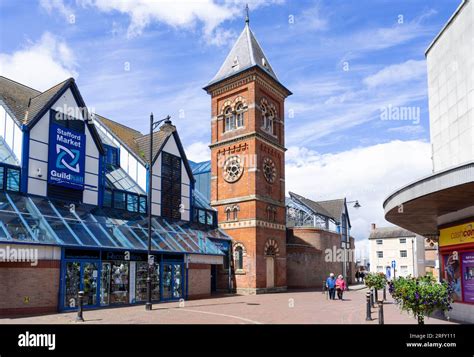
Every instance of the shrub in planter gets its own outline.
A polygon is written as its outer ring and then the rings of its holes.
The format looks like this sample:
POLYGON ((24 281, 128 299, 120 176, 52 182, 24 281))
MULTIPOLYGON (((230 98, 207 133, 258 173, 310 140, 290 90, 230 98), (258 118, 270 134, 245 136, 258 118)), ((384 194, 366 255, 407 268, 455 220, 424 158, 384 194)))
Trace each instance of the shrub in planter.
POLYGON ((439 283, 431 276, 427 276, 415 278, 413 277, 400 277, 395 279, 389 283, 389 291, 392 296, 401 309, 413 314, 419 324, 424 324, 424 318, 437 310, 444 312, 452 309, 451 305, 453 301, 452 296, 453 291, 449 285, 445 282, 439 283))
POLYGON ((387 282, 387 281, 386 277, 384 273, 369 273, 365 278, 365 283, 367 287, 377 289, 375 290, 380 290, 384 288, 386 286, 387 282))

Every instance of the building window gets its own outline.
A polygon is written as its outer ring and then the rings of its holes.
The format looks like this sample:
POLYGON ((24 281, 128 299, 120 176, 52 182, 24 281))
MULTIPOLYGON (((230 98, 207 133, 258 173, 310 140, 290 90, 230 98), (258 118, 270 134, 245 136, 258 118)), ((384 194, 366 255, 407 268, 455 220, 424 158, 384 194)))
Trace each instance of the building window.
POLYGON ((265 104, 261 104, 262 118, 262 129, 267 132, 273 135, 274 135, 274 126, 275 112, 267 107, 265 104))
POLYGON ((10 168, 6 168, 6 182, 5 186, 7 191, 11 191, 18 192, 20 191, 20 170, 18 169, 10 168))
POLYGON ((103 202, 103 206, 106 207, 112 207, 112 200, 113 194, 111 190, 105 189, 104 191, 103 202))
POLYGON ((231 107, 229 107, 224 111, 225 125, 225 132, 236 129, 236 117, 232 111, 231 107))
POLYGON ((406 244, 406 238, 401 238, 403 239, 399 239, 400 244, 406 244))
POLYGON ((162 183, 161 192, 161 216, 171 219, 180 219, 181 217, 180 207, 181 203, 181 158, 177 156, 164 152, 162 152, 162 175, 161 179, 162 183))
POLYGON ((383 244, 383 240, 381 239, 377 239, 376 242, 377 245, 382 245, 383 244))
POLYGON ((226 215, 226 220, 229 221, 231 220, 231 209, 232 208, 228 207, 225 209, 226 215))
POLYGON ((139 196, 139 213, 146 213, 147 211, 147 197, 145 196, 139 196))
POLYGON ((236 127, 239 128, 244 126, 244 108, 242 103, 238 103, 236 107, 236 127))
POLYGON ((109 165, 118 166, 119 166, 119 149, 111 146, 109 145, 105 145, 104 143, 105 155, 105 163, 109 165))
POLYGON ((403 257, 401 258, 407 257, 407 250, 400 250, 400 257, 403 257))
POLYGON ((234 206, 233 211, 233 220, 238 220, 238 211, 240 210, 239 206, 234 206))
POLYGON ((240 270, 244 269, 243 268, 243 248, 239 246, 235 248, 235 269, 240 270))
POLYGON ((116 191, 115 191, 113 195, 113 207, 117 209, 123 209, 123 211, 126 207, 126 195, 124 192, 116 191))
POLYGON ((127 210, 131 212, 137 212, 138 210, 138 195, 132 194, 127 194, 127 210))
POLYGON ((403 275, 407 275, 408 273, 408 266, 400 266, 400 274, 403 275))
POLYGON ((384 272, 383 266, 377 266, 376 269, 378 273, 384 272))
POLYGON ((377 254, 377 258, 383 258, 383 251, 377 251, 376 254, 377 254))

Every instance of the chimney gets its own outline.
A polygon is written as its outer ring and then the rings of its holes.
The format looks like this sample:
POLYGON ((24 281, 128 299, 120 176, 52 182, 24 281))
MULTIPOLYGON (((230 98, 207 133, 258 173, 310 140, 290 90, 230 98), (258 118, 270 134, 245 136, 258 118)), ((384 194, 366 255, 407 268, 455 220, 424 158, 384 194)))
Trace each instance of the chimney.
POLYGON ((376 229, 376 225, 377 224, 373 223, 371 225, 371 230, 375 230, 376 229))

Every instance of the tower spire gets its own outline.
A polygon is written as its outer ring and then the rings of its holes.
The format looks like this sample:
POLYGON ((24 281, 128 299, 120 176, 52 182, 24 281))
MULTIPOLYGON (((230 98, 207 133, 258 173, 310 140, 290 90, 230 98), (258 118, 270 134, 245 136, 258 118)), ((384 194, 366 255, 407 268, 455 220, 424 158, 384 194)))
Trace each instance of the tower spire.
POLYGON ((249 19, 249 7, 247 2, 245 9, 246 13, 246 17, 245 21, 246 25, 249 25, 250 20, 249 19))

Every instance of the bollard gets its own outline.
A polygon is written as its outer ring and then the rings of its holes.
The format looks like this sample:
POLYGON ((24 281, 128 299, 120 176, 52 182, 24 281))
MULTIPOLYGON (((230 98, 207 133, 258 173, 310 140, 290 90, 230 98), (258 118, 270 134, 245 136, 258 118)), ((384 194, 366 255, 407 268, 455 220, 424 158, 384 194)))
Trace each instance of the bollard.
POLYGON ((378 291, 375 287, 374 289, 374 293, 375 293, 374 299, 376 303, 379 299, 378 298, 378 291))
POLYGON ((366 292, 366 321, 370 321, 372 320, 371 315, 371 294, 370 292, 366 292))
POLYGON ((375 293, 373 287, 371 290, 371 307, 374 308, 375 308, 375 301, 374 297, 375 293))
POLYGON ((386 297, 386 287, 384 287, 383 292, 383 300, 386 301, 387 300, 386 297))
POLYGON ((76 322, 84 322, 83 315, 83 303, 84 291, 79 291, 78 294, 78 310, 76 318, 76 322))
POLYGON ((378 320, 379 325, 383 325, 384 323, 384 314, 383 307, 384 303, 383 300, 379 300, 378 303, 379 308, 378 315, 378 320))

